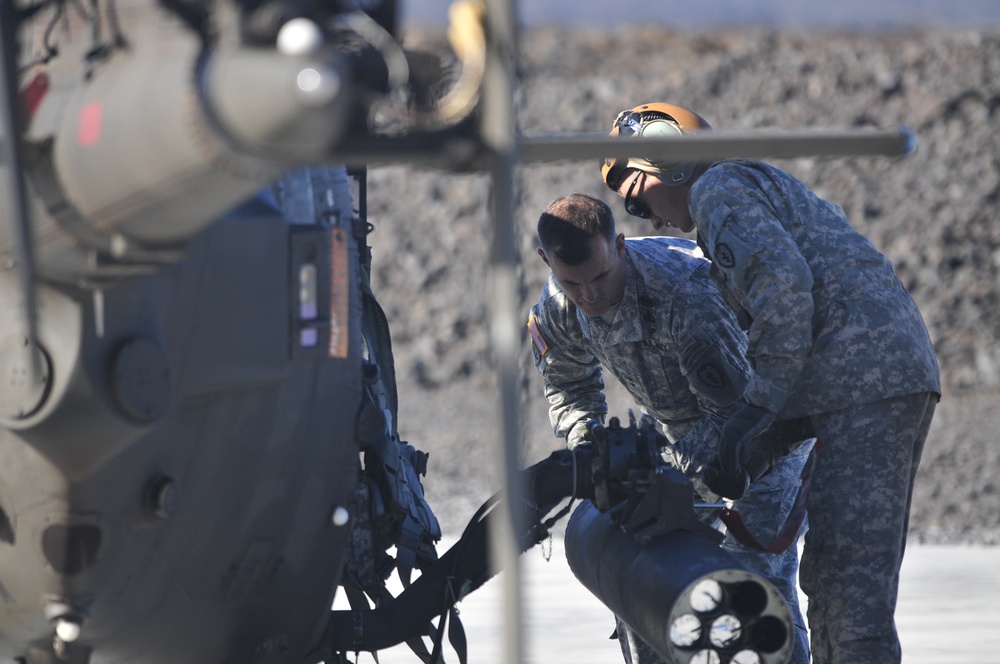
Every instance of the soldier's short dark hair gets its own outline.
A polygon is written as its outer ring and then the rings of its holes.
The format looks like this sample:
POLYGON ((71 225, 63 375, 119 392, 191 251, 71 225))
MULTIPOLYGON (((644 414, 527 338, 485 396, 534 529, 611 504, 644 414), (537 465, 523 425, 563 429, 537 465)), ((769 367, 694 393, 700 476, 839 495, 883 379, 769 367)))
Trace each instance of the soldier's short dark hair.
POLYGON ((574 193, 555 199, 540 216, 537 227, 538 240, 542 250, 569 265, 578 265, 589 259, 591 254, 591 241, 596 237, 603 237, 610 242, 614 241, 616 232, 613 214, 609 206, 602 200, 586 194, 574 193))

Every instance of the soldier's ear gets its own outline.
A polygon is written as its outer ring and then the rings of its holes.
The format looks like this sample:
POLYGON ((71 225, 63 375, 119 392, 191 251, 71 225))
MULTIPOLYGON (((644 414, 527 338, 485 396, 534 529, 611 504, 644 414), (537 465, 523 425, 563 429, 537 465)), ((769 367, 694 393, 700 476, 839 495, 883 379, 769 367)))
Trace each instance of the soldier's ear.
POLYGON ((551 267, 551 266, 547 257, 544 251, 541 247, 537 247, 537 251, 539 255, 545 263, 547 265, 551 267))
POLYGON ((615 245, 616 251, 620 257, 625 249, 625 237, 623 233, 619 233, 616 238, 615 245))

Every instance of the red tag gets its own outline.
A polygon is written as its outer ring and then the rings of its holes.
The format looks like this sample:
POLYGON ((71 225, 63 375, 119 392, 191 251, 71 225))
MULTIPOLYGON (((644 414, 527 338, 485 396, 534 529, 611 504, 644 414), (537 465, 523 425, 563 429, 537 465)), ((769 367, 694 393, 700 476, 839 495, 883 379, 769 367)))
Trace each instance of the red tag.
POLYGON ((25 88, 22 93, 23 102, 27 115, 29 119, 33 117, 39 105, 47 92, 49 88, 49 80, 47 74, 41 73, 34 77, 30 83, 25 88))

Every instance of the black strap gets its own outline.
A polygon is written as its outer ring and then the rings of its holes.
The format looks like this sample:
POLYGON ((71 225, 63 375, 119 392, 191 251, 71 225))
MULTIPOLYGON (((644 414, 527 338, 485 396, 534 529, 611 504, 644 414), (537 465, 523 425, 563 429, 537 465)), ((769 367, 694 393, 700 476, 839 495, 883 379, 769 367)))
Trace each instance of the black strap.
POLYGON ((812 482, 818 453, 824 446, 817 439, 803 470, 801 483, 790 513, 784 524, 770 544, 766 546, 762 545, 747 528, 738 511, 727 508, 722 509, 720 517, 728 529, 739 542, 752 549, 775 554, 782 553, 788 549, 796 540, 807 511, 808 496, 812 482))

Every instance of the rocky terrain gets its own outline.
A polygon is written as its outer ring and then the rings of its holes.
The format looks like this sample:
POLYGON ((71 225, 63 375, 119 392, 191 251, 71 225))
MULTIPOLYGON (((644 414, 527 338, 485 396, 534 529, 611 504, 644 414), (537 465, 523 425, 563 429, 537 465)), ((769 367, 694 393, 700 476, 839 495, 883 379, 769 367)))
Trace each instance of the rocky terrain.
MULTIPOLYGON (((765 31, 684 33, 660 26, 610 31, 574 31, 536 28, 522 33, 517 104, 519 130, 526 134, 607 131, 618 110, 648 101, 674 101, 698 110, 717 128, 910 126, 920 140, 917 152, 908 158, 809 158, 773 161, 844 207, 856 226, 887 254, 920 306, 939 355, 945 391, 925 450, 911 516, 911 537, 918 542, 1000 544, 1000 445, 994 437, 1000 429, 1000 204, 1000 34, 972 30, 850 34, 765 31)), ((369 237, 374 251, 373 285, 391 321, 400 387, 402 436, 431 455, 425 487, 447 533, 456 535, 478 505, 496 489, 497 393, 489 336, 487 285, 491 231, 488 178, 480 174, 456 174, 391 166, 369 171, 369 215, 377 230, 369 237)), ((533 227, 542 208, 555 197, 576 190, 607 199, 627 236, 650 234, 648 223, 626 216, 620 198, 602 186, 596 163, 561 163, 520 169, 515 204, 521 256, 521 300, 526 313, 548 273, 535 253, 533 227)), ((525 465, 537 462, 559 446, 548 427, 545 404, 525 339, 522 366, 525 465)), ((609 388, 612 414, 626 416, 630 404, 617 387, 609 388)), ((412 35, 414 41, 433 42, 435 35, 412 35)))

